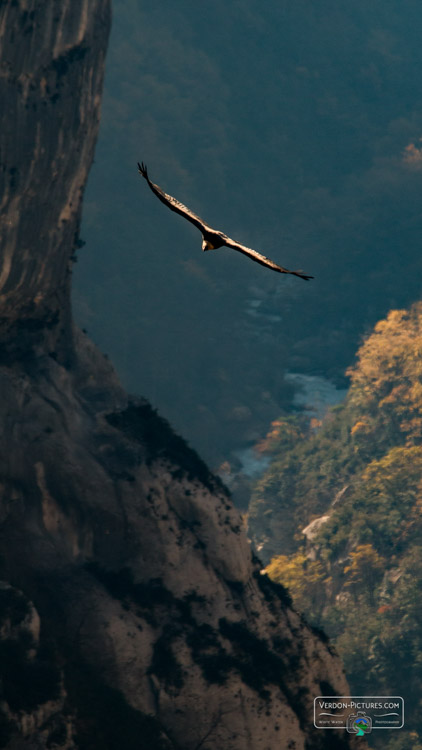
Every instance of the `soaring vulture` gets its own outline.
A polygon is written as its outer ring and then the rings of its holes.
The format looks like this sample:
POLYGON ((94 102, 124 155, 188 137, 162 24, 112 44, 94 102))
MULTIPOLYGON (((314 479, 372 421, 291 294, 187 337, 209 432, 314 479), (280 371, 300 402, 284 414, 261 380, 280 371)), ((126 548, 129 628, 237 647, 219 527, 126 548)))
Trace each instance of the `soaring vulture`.
POLYGON ((277 272, 285 274, 292 274, 306 280, 313 278, 298 271, 292 271, 280 266, 260 253, 233 240, 223 233, 212 228, 197 215, 176 199, 166 193, 157 185, 152 182, 149 178, 146 165, 138 163, 139 172, 146 179, 149 186, 153 193, 166 205, 173 211, 184 217, 201 231, 202 235, 202 250, 204 251, 226 246, 234 249, 246 255, 255 261, 277 272))

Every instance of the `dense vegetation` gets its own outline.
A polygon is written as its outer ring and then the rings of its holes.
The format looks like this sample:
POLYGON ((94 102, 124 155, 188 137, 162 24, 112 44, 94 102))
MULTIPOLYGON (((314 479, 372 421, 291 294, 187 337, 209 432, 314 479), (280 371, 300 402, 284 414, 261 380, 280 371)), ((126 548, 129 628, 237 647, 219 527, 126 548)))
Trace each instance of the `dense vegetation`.
POLYGON ((348 371, 352 385, 344 403, 332 410, 322 424, 306 426, 303 418, 279 419, 262 447, 273 452, 273 461, 268 471, 257 487, 250 511, 250 528, 265 560, 272 558, 267 570, 274 580, 287 586, 297 607, 303 611, 312 624, 323 628, 333 638, 344 660, 353 695, 404 695, 407 731, 376 738, 386 747, 396 750, 420 750, 422 746, 421 708, 422 704, 422 395, 422 302, 408 310, 394 310, 378 324, 359 350, 356 364, 348 371))

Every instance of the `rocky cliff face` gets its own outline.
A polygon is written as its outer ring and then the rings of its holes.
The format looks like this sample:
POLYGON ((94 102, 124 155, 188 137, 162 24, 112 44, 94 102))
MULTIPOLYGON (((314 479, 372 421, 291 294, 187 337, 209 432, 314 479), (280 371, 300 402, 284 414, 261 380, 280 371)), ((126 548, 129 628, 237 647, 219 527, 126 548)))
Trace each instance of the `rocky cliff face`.
POLYGON ((348 693, 340 662, 323 639, 310 630, 290 606, 287 593, 260 574, 260 563, 252 558, 240 519, 223 485, 143 399, 130 400, 120 386, 111 366, 80 331, 72 330, 69 299, 70 263, 77 239, 82 190, 91 161, 98 124, 100 94, 109 24, 109 0, 19 0, 0 5, 2 122, 0 131, 2 196, 0 300, 0 580, 0 747, 33 749, 132 750, 221 750, 260 750, 351 747, 349 734, 313 730, 313 696, 348 693))
POLYGON ((0 323, 3 360, 9 351, 14 358, 19 351, 27 355, 28 347, 39 346, 44 350, 58 351, 61 358, 66 358, 71 341, 69 292, 71 260, 77 245, 82 193, 92 159, 97 134, 106 45, 110 21, 110 0, 65 0, 54 2, 31 0, 6 0, 0 4, 0 100, 2 104, 0 115, 0 323))

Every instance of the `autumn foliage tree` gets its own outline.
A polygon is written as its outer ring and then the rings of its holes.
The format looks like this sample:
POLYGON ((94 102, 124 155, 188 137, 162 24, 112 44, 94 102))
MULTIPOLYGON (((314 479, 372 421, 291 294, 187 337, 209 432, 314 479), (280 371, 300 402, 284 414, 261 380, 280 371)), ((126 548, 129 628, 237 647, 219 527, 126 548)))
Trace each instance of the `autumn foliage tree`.
POLYGON ((353 591, 356 603, 362 598, 367 600, 371 606, 375 606, 375 594, 376 588, 382 578, 385 562, 370 544, 357 545, 355 550, 350 553, 349 562, 344 568, 345 580, 344 587, 353 591))
POLYGON ((422 680, 420 666, 422 662, 422 421, 422 303, 417 303, 408 310, 394 310, 378 324, 359 349, 355 365, 348 370, 351 386, 345 401, 329 412, 320 429, 306 428, 302 418, 275 421, 264 447, 273 454, 270 468, 256 486, 249 513, 250 532, 266 562, 269 575, 289 588, 295 604, 313 624, 323 627, 332 637, 344 660, 351 688, 358 694, 401 694, 405 697, 408 731, 398 743, 392 738, 382 746, 394 750, 421 747, 422 680), (315 533, 304 538, 303 531, 317 517, 323 518, 315 533))

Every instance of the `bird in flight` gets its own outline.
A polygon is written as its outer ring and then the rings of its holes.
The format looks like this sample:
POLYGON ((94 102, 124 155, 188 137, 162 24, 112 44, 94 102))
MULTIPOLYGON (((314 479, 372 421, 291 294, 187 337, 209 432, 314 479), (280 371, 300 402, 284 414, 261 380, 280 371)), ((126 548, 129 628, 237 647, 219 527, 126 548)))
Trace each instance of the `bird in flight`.
POLYGON ((176 199, 166 193, 157 185, 152 182, 149 178, 146 165, 138 163, 139 172, 146 179, 149 186, 153 193, 166 205, 173 211, 184 217, 201 231, 202 235, 202 251, 214 249, 225 246, 241 252, 260 264, 280 273, 294 275, 306 280, 313 278, 312 276, 306 275, 299 271, 291 271, 279 265, 253 249, 247 247, 233 240, 222 232, 212 228, 197 215, 176 199))

